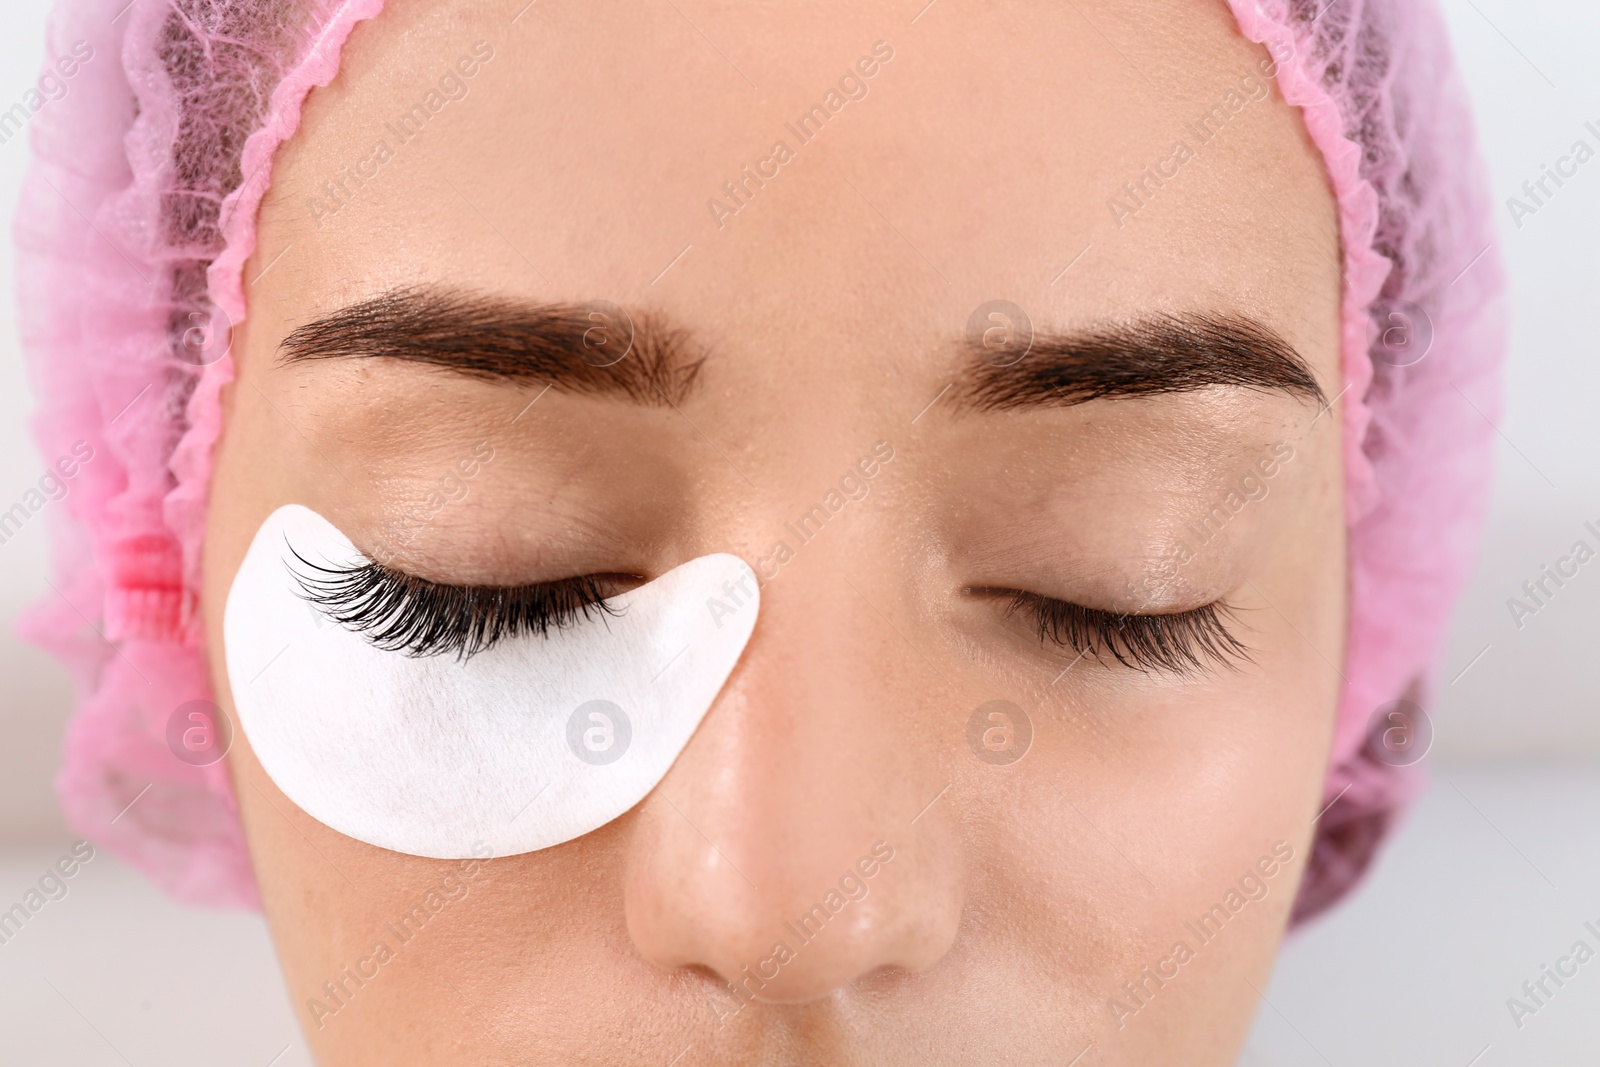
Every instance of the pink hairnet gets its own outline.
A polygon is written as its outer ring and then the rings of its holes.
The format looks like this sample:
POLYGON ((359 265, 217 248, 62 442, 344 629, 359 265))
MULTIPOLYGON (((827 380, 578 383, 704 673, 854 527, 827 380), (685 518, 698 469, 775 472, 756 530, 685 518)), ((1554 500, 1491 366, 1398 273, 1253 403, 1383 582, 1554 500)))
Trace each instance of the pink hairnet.
MULTIPOLYGON (((41 405, 35 432, 47 458, 68 454, 79 440, 94 448, 55 521, 54 592, 24 620, 24 631, 73 666, 83 702, 70 724, 58 789, 75 831, 104 843, 186 902, 256 906, 258 897, 224 763, 195 768, 174 757, 166 735, 175 708, 211 696, 198 617, 199 561, 213 446, 220 430, 219 390, 234 376, 227 331, 246 316, 242 271, 255 246, 255 216, 278 146, 296 130, 307 93, 336 74, 340 49, 355 24, 378 13, 383 0, 134 0, 59 0, 49 26, 51 59, 83 40, 94 53, 29 125, 36 155, 15 224, 23 340, 41 405)), ((1483 516, 1504 337, 1499 300, 1502 282, 1472 129, 1436 9, 1425 0, 1228 0, 1242 33, 1270 50, 1283 96, 1301 109, 1337 196, 1343 249, 1343 419, 1350 574, 1349 634, 1326 802, 1295 918, 1302 920, 1336 900, 1359 878, 1396 813, 1419 786, 1417 772, 1380 759, 1368 725, 1377 709, 1404 695, 1424 706, 1452 604, 1466 576, 1483 516), (1401 367, 1384 341, 1396 313, 1433 338, 1425 359, 1401 367)))

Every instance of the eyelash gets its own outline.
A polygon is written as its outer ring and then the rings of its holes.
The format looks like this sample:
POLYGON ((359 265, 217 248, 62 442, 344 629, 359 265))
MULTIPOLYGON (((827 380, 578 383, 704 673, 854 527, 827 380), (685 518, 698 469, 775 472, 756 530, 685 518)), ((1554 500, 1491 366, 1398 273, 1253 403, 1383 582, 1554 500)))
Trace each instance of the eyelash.
POLYGON ((1032 593, 1016 591, 993 591, 1009 600, 1006 617, 1023 614, 1035 623, 1041 643, 1048 641, 1084 656, 1108 652, 1121 665, 1145 672, 1160 671, 1186 675, 1203 671, 1210 665, 1234 666, 1236 660, 1250 661, 1250 650, 1226 628, 1233 611, 1219 601, 1185 612, 1143 615, 1107 612, 1032 593))
POLYGON ((622 612, 608 604, 603 576, 589 575, 519 587, 458 586, 436 583, 399 572, 372 561, 348 567, 332 568, 314 564, 294 552, 296 559, 316 575, 294 572, 304 597, 334 621, 366 636, 375 647, 419 657, 453 653, 462 661, 493 646, 503 639, 534 631, 543 636, 596 614, 617 616, 622 612))
MULTIPOLYGON (((453 653, 463 661, 517 634, 538 632, 541 636, 595 615, 621 615, 608 603, 600 576, 589 575, 519 587, 456 586, 432 582, 396 571, 372 561, 355 566, 330 568, 311 563, 291 548, 297 560, 317 575, 294 573, 303 596, 331 619, 365 636, 377 648, 422 657, 453 653)), ((1232 610, 1218 602, 1180 613, 1144 615, 1110 613, 1030 592, 981 590, 1008 598, 1006 617, 1022 614, 1032 619, 1041 642, 1048 641, 1083 655, 1108 653, 1122 665, 1145 672, 1160 670, 1182 675, 1201 671, 1211 664, 1232 666, 1235 660, 1250 661, 1250 650, 1226 628, 1232 610)))

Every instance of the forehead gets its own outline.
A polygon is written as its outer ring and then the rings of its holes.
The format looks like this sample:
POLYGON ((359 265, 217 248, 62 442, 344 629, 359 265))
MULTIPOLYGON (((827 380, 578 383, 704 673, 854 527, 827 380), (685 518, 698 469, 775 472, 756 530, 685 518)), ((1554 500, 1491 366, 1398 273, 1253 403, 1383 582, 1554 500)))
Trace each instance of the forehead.
POLYGON ((1224 308, 1256 315, 1302 351, 1321 375, 1333 366, 1338 283, 1336 220, 1320 162, 1293 110, 1267 91, 1266 52, 1242 40, 1221 4, 1142 5, 1136 15, 1113 3, 936 3, 920 13, 881 3, 737 4, 432 4, 401 0, 353 34, 338 80, 310 98, 302 131, 283 149, 263 212, 253 277, 282 255, 251 287, 252 315, 274 341, 309 315, 401 284, 444 282, 533 300, 600 299, 665 308, 714 342, 829 365, 833 360, 894 359, 906 341, 958 336, 979 304, 1009 299, 1036 320, 1067 327, 1152 309, 1224 308))

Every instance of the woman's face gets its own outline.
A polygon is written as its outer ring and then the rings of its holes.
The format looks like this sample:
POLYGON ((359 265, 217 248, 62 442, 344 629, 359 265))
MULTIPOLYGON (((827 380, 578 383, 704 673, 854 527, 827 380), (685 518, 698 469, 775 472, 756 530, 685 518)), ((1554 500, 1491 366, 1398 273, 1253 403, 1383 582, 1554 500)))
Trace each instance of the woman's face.
POLYGON ((1339 250, 1334 206, 1314 147, 1220 4, 871 3, 443 4, 397 0, 350 39, 338 79, 311 96, 302 129, 279 155, 263 210, 212 493, 204 606, 217 693, 233 715, 221 610, 252 536, 277 507, 303 503, 389 566, 436 582, 517 586, 595 573, 646 581, 707 553, 736 553, 761 576, 759 620, 731 676, 663 781, 625 815, 563 845, 468 863, 408 856, 349 839, 305 814, 273 784, 242 733, 230 757, 237 798, 292 999, 323 1064, 1230 1063, 1249 1024, 1309 851, 1339 688, 1345 593, 1338 363, 1339 250), (533 368, 473 334, 487 309, 535 322, 552 307, 600 300, 628 310, 636 347, 611 370, 559 353, 533 368), (424 322, 449 298, 476 311, 443 319, 435 364, 385 356, 286 359, 279 344, 298 327, 351 328, 346 309, 405 289, 402 307, 424 322), (445 349, 482 355, 492 372, 461 374, 445 349))

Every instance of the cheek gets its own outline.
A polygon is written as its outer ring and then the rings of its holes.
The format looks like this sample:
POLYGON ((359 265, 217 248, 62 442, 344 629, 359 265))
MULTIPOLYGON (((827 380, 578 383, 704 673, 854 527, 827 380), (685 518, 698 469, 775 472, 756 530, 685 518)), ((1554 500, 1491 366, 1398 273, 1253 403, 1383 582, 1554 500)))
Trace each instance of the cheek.
POLYGON ((1073 672, 1014 695, 1032 719, 1033 742, 1025 757, 1003 768, 965 757, 955 763, 971 866, 987 871, 983 895, 1028 920, 1013 944, 973 950, 1033 954, 1042 974, 1051 975, 1052 960, 1073 960, 1046 989, 1029 990, 1085 1017, 1085 1029, 1135 1062, 1171 1061, 1160 1032, 1243 1034, 1254 1004, 1247 984, 1264 980, 1297 888, 1321 794, 1337 703, 1344 620, 1343 530, 1333 474, 1309 447, 1303 468, 1284 474, 1304 481, 1293 505, 1261 504, 1291 507, 1304 517, 1276 525, 1230 601, 1241 604, 1239 633, 1254 650, 1253 662, 1179 685, 1102 671, 1073 672), (1119 1029, 1107 1003, 1118 996, 1134 1007, 1121 985, 1157 968, 1179 941, 1197 952, 1150 1002, 1162 1005, 1119 1029), (1266 880, 1267 895, 1252 902, 1237 886, 1281 840, 1293 847, 1297 859, 1266 880), (1193 929, 1220 904, 1219 935, 1193 929))

